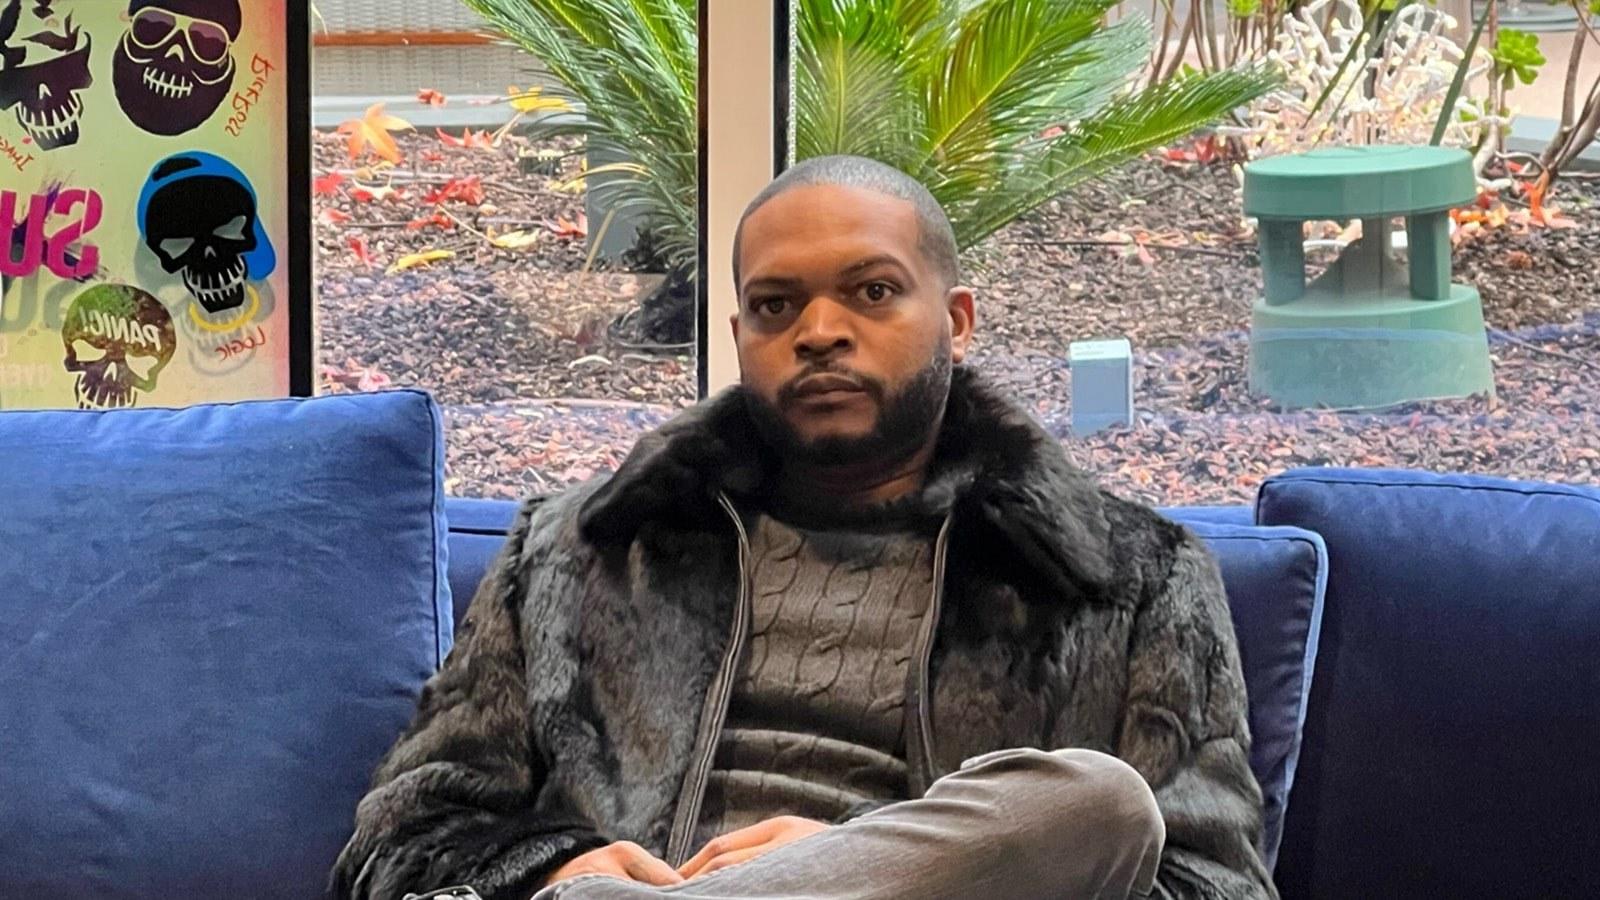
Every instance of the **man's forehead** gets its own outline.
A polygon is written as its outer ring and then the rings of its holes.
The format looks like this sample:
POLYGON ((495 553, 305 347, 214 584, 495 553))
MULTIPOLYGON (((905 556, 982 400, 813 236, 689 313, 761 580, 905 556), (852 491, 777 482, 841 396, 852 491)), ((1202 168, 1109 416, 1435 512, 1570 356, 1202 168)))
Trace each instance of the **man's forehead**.
POLYGON ((746 269, 763 263, 791 269, 796 266, 836 268, 869 256, 888 255, 909 266, 914 263, 921 235, 915 207, 910 201, 867 189, 830 184, 797 186, 777 195, 749 214, 741 236, 741 266, 746 269))

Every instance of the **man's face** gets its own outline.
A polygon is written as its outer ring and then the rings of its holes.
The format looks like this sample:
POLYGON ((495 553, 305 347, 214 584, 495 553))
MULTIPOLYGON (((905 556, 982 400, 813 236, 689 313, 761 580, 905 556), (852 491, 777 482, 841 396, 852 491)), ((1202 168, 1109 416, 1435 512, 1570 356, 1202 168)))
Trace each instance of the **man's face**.
POLYGON ((757 420, 784 449, 826 464, 871 462, 870 456, 913 449, 927 440, 945 406, 951 365, 964 359, 972 329, 971 291, 947 287, 933 263, 924 257, 916 211, 910 202, 868 190, 830 185, 795 187, 767 201, 746 219, 741 238, 739 309, 733 320, 743 384, 756 403, 757 420))

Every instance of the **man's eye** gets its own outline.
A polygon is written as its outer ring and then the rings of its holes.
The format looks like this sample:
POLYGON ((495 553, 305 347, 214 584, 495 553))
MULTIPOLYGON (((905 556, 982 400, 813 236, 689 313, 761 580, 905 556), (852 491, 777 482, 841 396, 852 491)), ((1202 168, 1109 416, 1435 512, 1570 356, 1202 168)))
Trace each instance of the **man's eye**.
POLYGON ((774 317, 781 315, 787 309, 787 301, 781 298, 770 298, 756 301, 754 305, 755 311, 760 315, 774 317))
POLYGON ((862 287, 861 294, 869 302, 875 304, 885 301, 894 293, 893 287, 885 282, 871 282, 862 287))

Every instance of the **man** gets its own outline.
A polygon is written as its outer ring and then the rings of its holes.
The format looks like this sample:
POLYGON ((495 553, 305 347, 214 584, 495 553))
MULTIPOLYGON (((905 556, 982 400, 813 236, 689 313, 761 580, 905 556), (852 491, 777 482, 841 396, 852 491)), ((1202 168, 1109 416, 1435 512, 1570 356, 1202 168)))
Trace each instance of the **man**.
POLYGON ((734 320, 743 384, 644 437, 614 477, 522 509, 499 561, 476 595, 442 671, 426 685, 415 722, 379 767, 333 878, 338 897, 381 898, 466 882, 492 900, 850 898, 1273 897, 1258 851, 1262 797, 1249 769, 1245 696, 1235 640, 1216 568, 1195 536, 1144 508, 1100 492, 1041 428, 961 364, 973 339, 974 295, 958 284, 955 241, 943 211, 919 183, 873 161, 835 156, 800 163, 768 187, 746 210, 733 256, 740 308, 734 320))

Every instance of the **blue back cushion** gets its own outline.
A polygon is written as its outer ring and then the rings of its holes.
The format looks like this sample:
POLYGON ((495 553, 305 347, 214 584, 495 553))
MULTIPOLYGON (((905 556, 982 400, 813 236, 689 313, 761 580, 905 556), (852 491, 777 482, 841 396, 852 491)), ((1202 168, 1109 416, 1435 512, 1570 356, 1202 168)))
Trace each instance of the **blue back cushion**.
POLYGON ((454 605, 455 621, 463 619, 481 580, 489 570, 506 540, 507 533, 515 518, 519 504, 510 501, 452 498, 446 501, 446 510, 449 527, 450 563, 449 577, 454 605))
POLYGON ((420 392, 146 410, 0 413, 0 830, 0 897, 319 897, 374 766, 407 723, 422 683, 448 651, 451 629, 442 511, 439 410, 420 392))
POLYGON ((1300 767, 1291 799, 1278 877, 1285 898, 1406 897, 1537 898, 1595 896, 1600 844, 1600 783, 1595 755, 1600 734, 1600 491, 1475 477, 1386 471, 1306 470, 1271 479, 1259 495, 1259 520, 1316 529, 1327 541, 1331 562, 1322 639, 1300 767))
POLYGON ((1264 824, 1260 850, 1269 869, 1274 866, 1279 850, 1287 801, 1295 778, 1318 639, 1327 569, 1327 554, 1319 535, 1299 528, 1265 528, 1217 523, 1211 516, 1195 516, 1186 510, 1167 510, 1168 514, 1189 526, 1209 545, 1221 571, 1238 640, 1249 701, 1249 721, 1252 737, 1251 766, 1264 794, 1264 824))

